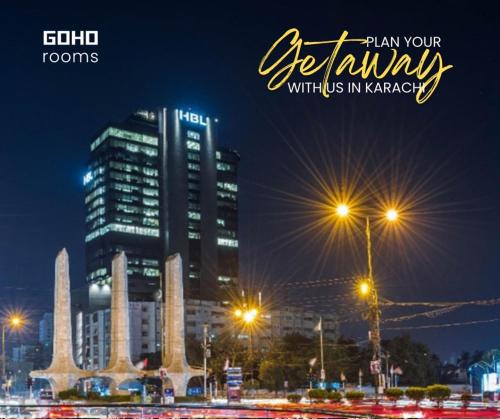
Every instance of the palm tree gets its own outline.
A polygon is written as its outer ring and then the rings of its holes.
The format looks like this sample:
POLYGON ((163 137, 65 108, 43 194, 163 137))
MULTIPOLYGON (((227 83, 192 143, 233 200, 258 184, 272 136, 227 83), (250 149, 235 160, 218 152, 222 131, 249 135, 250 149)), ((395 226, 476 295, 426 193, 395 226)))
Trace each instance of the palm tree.
POLYGON ((472 358, 470 352, 466 351, 464 351, 457 360, 457 366, 462 369, 467 369, 472 362, 472 358))

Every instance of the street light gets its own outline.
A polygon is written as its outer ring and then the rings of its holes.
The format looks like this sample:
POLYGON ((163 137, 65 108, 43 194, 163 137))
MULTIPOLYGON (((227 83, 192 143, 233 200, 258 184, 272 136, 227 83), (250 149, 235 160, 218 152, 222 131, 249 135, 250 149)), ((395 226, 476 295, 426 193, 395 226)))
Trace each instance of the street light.
MULTIPOLYGON (((373 275, 372 256, 371 228, 370 223, 370 218, 367 214, 365 217, 365 233, 368 277, 359 283, 359 292, 362 297, 369 297, 369 303, 370 314, 369 318, 371 323, 370 329, 370 336, 373 346, 373 360, 380 364, 381 356, 380 314, 378 291, 377 290, 373 275)), ((347 218, 350 212, 348 204, 342 203, 336 207, 335 211, 338 217, 343 218, 347 218)), ((393 223, 399 219, 399 212, 394 208, 389 208, 384 214, 387 222, 393 223)), ((377 387, 381 387, 381 373, 377 373, 377 387)), ((378 394, 379 389, 376 390, 378 394)))
POLYGON ((385 215, 387 220, 391 222, 395 221, 397 220, 399 215, 397 210, 396 210, 392 208, 388 210, 387 211, 385 215))
POLYGON ((245 303, 242 308, 236 308, 234 311, 234 317, 242 324, 242 328, 247 331, 249 340, 248 345, 248 351, 249 361, 252 369, 251 374, 251 379, 252 385, 254 380, 253 373, 253 331, 254 327, 258 326, 258 320, 259 310, 254 307, 248 307, 245 303))
POLYGON ((363 297, 365 297, 369 295, 370 289, 371 288, 369 282, 366 280, 364 280, 360 282, 358 287, 359 291, 359 294, 363 297))
POLYGON ((243 314, 243 320, 247 325, 251 325, 255 320, 257 316, 258 313, 256 309, 252 309, 245 311, 243 314))
POLYGON ((349 215, 349 207, 345 204, 341 204, 337 206, 336 211, 336 212, 338 216, 343 218, 349 215))
POLYGON ((4 318, 2 322, 2 380, 5 381, 6 375, 6 362, 5 343, 6 329, 17 330, 21 328, 25 324, 26 320, 22 314, 14 313, 4 318))
POLYGON ((259 312, 257 308, 248 308, 244 307, 243 309, 239 308, 234 310, 234 316, 242 325, 244 330, 245 328, 249 335, 249 352, 251 355, 252 349, 252 331, 257 321, 259 312))

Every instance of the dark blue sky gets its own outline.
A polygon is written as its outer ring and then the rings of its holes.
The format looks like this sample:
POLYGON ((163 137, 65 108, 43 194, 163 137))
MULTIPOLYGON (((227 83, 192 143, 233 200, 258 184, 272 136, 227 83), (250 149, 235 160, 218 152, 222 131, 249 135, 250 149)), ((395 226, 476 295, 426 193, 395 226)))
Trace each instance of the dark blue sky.
MULTIPOLYGON (((54 256, 61 247, 69 248, 73 285, 84 285, 84 216, 82 180, 90 141, 96 131, 110 120, 120 120, 136 109, 167 105, 194 108, 221 119, 221 142, 241 152, 241 275, 248 284, 267 282, 270 297, 285 293, 284 283, 359 274, 341 248, 327 247, 323 234, 287 234, 311 221, 311 213, 293 202, 306 195, 303 185, 317 186, 311 167, 324 179, 340 170, 350 149, 353 164, 364 162, 363 177, 391 177, 387 182, 408 176, 412 185, 421 185, 420 194, 430 195, 422 205, 424 222, 403 253, 384 250, 384 245, 377 246, 375 268, 383 295, 395 301, 465 300, 498 297, 499 213, 500 152, 497 45, 500 40, 498 16, 483 2, 426 2, 402 7, 401 2, 376 4, 352 1, 309 3, 305 6, 254 4, 250 7, 218 3, 163 2, 128 5, 121 3, 49 4, 3 8, 0 18, 1 90, 0 184, 3 191, 0 203, 0 282, 2 303, 23 305, 39 313, 38 307, 51 307, 54 256), (257 70, 259 61, 271 43, 289 27, 298 27, 305 39, 336 39, 344 29, 357 38, 369 35, 437 35, 443 37, 442 54, 455 68, 445 74, 434 96, 424 105, 417 105, 411 95, 321 97, 268 92, 257 70), (42 64, 42 31, 50 29, 99 29, 99 64, 42 64), (305 155, 310 161, 305 165, 301 160, 305 155)), ((417 338, 427 342, 443 356, 466 349, 499 347, 498 323, 411 332, 417 338)), ((428 321, 421 320, 406 324, 446 323, 500 317, 500 311, 494 307, 464 310, 428 321)), ((364 340, 366 327, 345 322, 342 332, 364 340)), ((322 302, 338 309, 344 300, 333 288, 333 297, 322 302)))

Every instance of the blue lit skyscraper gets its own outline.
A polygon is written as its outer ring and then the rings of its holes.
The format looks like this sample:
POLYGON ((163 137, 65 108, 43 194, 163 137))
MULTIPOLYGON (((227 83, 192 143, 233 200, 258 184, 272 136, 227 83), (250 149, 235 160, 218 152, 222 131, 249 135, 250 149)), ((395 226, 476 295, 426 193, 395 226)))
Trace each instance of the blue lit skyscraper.
POLYGON ((163 108, 159 112, 139 111, 120 123, 111 123, 101 130, 91 144, 91 158, 85 180, 87 281, 91 286, 89 295, 105 299, 109 291, 111 259, 119 251, 124 250, 128 254, 129 292, 132 300, 151 300, 159 286, 163 262, 167 255, 178 252, 183 256, 185 292, 191 298, 213 299, 224 298, 222 290, 235 284, 238 277, 238 229, 237 168, 239 157, 235 151, 216 148, 217 121, 192 111, 163 108))

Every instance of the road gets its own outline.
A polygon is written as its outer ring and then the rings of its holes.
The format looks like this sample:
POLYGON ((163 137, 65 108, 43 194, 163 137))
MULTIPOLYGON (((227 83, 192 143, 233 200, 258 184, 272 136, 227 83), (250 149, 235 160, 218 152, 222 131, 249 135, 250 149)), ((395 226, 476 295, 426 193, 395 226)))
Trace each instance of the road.
POLYGON ((371 402, 361 402, 353 405, 347 404, 295 404, 275 403, 271 404, 262 402, 251 405, 216 405, 188 404, 167 406, 155 405, 120 404, 98 405, 69 404, 61 405, 56 404, 46 405, 0 404, 0 418, 27 418, 31 419, 80 418, 96 418, 100 419, 123 418, 139 419, 168 418, 307 418, 315 419, 332 418, 399 418, 403 419, 412 418, 432 419, 447 418, 500 418, 500 406, 494 405, 490 406, 480 403, 474 403, 467 409, 462 408, 459 403, 449 402, 441 409, 437 409, 429 403, 425 403, 417 408, 413 403, 400 403, 396 406, 389 402, 384 402, 378 405, 371 402))

